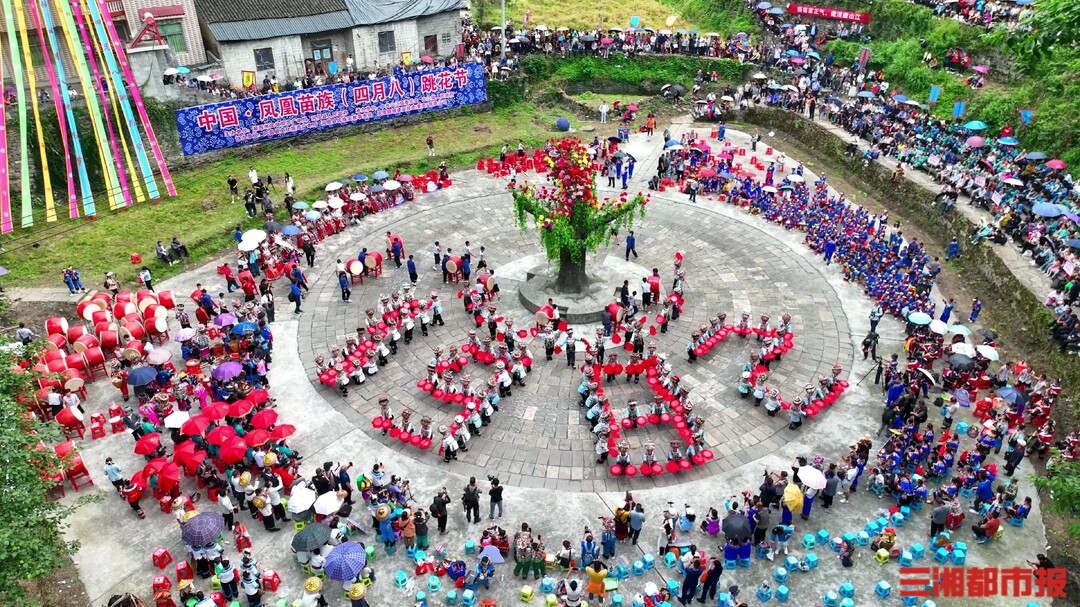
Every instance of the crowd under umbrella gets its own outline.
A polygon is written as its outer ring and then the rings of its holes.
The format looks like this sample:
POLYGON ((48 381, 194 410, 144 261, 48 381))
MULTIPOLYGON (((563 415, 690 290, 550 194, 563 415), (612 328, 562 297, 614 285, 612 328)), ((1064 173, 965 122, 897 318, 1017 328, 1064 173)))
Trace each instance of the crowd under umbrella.
POLYGON ((139 387, 147 385, 155 380, 157 373, 152 367, 143 366, 136 368, 130 372, 127 379, 127 383, 134 387, 139 387))
POLYGON ((235 429, 231 426, 223 425, 214 428, 207 434, 206 439, 209 444, 217 446, 221 446, 237 436, 235 429))
POLYGON ((1027 402, 1027 396, 1019 390, 1011 386, 1006 386, 999 389, 997 394, 1002 398, 1010 402, 1019 407, 1025 405, 1027 402))
POLYGON ((325 191, 330 192, 334 192, 341 189, 344 185, 339 182, 334 182, 329 183, 325 187, 325 191))
POLYGON ((335 492, 330 491, 319 496, 315 501, 313 506, 316 513, 324 516, 331 515, 339 511, 344 503, 344 499, 335 492))
POLYGON ((983 130, 987 128, 987 124, 984 122, 975 120, 964 124, 964 128, 971 130, 983 130))
POLYGON ((243 368, 241 364, 237 362, 229 361, 221 364, 212 371, 213 378, 220 380, 227 380, 235 378, 243 373, 243 368))
POLYGON ((995 361, 999 360, 1000 356, 996 349, 992 346, 986 345, 978 345, 975 349, 978 354, 984 358, 991 361, 995 361))
POLYGON ((220 327, 223 327, 235 325, 238 321, 237 317, 232 314, 227 312, 223 312, 218 315, 214 320, 214 324, 220 327))
POLYGON ((148 364, 153 365, 162 365, 168 362, 172 356, 172 352, 163 348, 158 348, 147 354, 145 359, 148 364))
POLYGON ((952 334, 960 335, 965 336, 971 335, 972 332, 970 328, 964 325, 960 324, 953 324, 948 327, 948 332, 952 334))
POLYGON ((293 550, 301 552, 309 552, 326 544, 331 535, 331 531, 330 527, 323 523, 313 523, 307 525, 293 537, 291 545, 293 550))
POLYGON ((291 208, 295 210, 305 210, 311 207, 307 202, 303 201, 298 201, 293 203, 291 208))
POLYGON ((363 182, 367 181, 368 177, 367 175, 360 173, 353 176, 353 181, 356 182, 363 182))
POLYGON ((952 354, 948 360, 950 365, 958 370, 965 371, 973 369, 975 364, 972 357, 962 354, 952 354))
POLYGON ((365 547, 362 543, 349 541, 337 545, 326 558, 324 570, 330 579, 342 582, 355 579, 367 564, 367 556, 365 547))
POLYGON ((192 546, 204 546, 213 542, 218 538, 225 528, 225 522, 221 512, 207 511, 198 514, 187 520, 181 529, 181 535, 184 542, 192 546))
POLYGON ((234 325, 231 333, 235 335, 242 335, 247 332, 254 332, 258 330, 258 326, 252 322, 241 322, 234 325))
POLYGON ((287 225, 282 228, 281 233, 286 236, 295 236, 301 234, 302 230, 298 226, 292 225, 287 225))
POLYGON ((379 170, 372 175, 372 178, 376 180, 385 180, 389 178, 388 172, 384 170, 379 170))
POLYGON ((298 514, 311 509, 315 502, 318 496, 314 491, 305 487, 299 486, 294 488, 289 497, 287 509, 289 513, 298 514))
POLYGON ((1037 215, 1050 218, 1059 216, 1067 212, 1059 205, 1047 203, 1034 204, 1031 210, 1035 215, 1037 215))
POLYGON ((744 513, 737 511, 730 511, 722 521, 721 526, 723 533, 727 539, 735 539, 740 541, 750 537, 752 533, 749 520, 744 513))
POLYGON ((322 214, 318 211, 313 210, 305 213, 303 217, 309 221, 316 221, 322 217, 322 214))
POLYGON ((267 238, 267 234, 265 231, 257 229, 252 229, 243 233, 241 237, 241 242, 248 241, 260 243, 267 238))
POLYGON ((1048 157, 1045 153, 1038 151, 1027 153, 1024 158, 1027 160, 1038 161, 1047 159, 1048 157))
POLYGON ((799 478, 801 483, 814 489, 820 491, 824 489, 826 485, 826 480, 824 474, 817 468, 807 466, 799 468, 799 478))
POLYGON ((920 326, 925 325, 929 325, 933 319, 930 315, 923 312, 914 312, 908 315, 908 322, 920 326))
POLYGON ((134 452, 139 455, 148 456, 156 451, 160 446, 161 437, 159 433, 155 432, 144 435, 137 441, 134 448, 134 452))

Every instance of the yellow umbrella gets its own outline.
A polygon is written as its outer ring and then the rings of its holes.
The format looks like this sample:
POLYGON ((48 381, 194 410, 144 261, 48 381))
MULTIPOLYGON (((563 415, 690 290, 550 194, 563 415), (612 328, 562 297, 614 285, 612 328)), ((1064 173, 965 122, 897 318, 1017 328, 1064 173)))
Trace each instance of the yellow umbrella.
POLYGON ((788 483, 784 491, 783 500, 789 511, 794 512, 801 512, 803 505, 803 494, 799 488, 793 483, 788 483))
POLYGON ((672 15, 668 17, 665 23, 669 27, 673 26, 678 20, 677 16, 672 15))

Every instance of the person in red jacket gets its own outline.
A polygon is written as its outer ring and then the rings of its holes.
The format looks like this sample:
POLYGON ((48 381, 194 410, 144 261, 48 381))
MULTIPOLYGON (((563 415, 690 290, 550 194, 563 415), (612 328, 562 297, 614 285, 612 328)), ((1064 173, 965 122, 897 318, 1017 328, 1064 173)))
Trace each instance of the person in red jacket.
POLYGON ((983 520, 980 525, 973 525, 972 529, 976 537, 978 543, 985 543, 992 539, 999 529, 1000 525, 999 515, 996 511, 992 511, 988 518, 983 520))
POLYGON ((120 493, 128 502, 131 508, 137 513, 139 517, 144 519, 146 515, 140 506, 139 502, 143 494, 143 489, 128 480, 125 485, 121 488, 120 493))

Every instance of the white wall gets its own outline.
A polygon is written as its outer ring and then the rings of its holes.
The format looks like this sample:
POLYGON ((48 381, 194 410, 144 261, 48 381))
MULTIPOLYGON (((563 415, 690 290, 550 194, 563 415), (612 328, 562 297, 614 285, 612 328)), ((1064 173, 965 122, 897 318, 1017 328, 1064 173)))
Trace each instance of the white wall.
POLYGON ((265 75, 275 75, 284 89, 285 83, 304 75, 304 60, 309 54, 303 49, 299 35, 255 41, 223 42, 218 45, 225 74, 233 86, 238 87, 242 86, 242 71, 256 71, 256 86, 260 86, 265 75), (256 70, 254 49, 267 47, 274 49, 274 70, 256 70))
POLYGON ((206 62, 206 55, 193 0, 123 0, 126 18, 132 37, 136 36, 146 24, 143 18, 144 8, 180 5, 184 10, 184 15, 179 17, 170 17, 159 19, 157 23, 181 22, 188 52, 174 54, 179 65, 198 65, 206 62))

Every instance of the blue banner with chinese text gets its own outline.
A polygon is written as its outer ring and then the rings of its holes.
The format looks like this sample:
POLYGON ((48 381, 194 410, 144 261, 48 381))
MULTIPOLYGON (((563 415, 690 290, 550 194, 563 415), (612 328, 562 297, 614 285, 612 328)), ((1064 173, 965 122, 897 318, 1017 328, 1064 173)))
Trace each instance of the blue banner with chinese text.
POLYGON ((279 93, 181 109, 175 113, 183 155, 191 155, 219 149, 294 136, 309 132, 480 103, 487 101, 484 67, 480 64, 470 63, 459 66, 350 83, 279 93))

